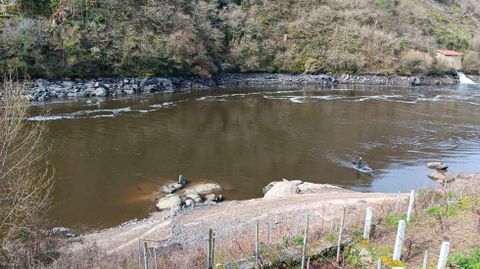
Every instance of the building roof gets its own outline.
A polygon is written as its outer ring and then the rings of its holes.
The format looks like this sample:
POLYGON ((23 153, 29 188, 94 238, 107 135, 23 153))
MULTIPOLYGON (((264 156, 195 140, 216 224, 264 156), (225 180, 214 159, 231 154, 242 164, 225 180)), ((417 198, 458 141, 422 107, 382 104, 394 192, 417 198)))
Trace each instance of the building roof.
POLYGON ((462 56, 462 54, 458 52, 450 50, 439 50, 436 52, 445 56, 462 56))

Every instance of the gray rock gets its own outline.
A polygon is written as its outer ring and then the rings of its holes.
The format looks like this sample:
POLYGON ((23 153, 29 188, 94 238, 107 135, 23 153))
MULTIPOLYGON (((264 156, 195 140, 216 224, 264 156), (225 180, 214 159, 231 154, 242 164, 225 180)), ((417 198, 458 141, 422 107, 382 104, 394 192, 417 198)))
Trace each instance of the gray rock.
POLYGON ((222 186, 218 184, 214 183, 204 183, 202 184, 194 185, 185 189, 185 193, 190 192, 190 191, 198 193, 200 195, 204 195, 212 193, 223 190, 222 186))
POLYGON ((264 198, 269 199, 273 199, 282 197, 286 196, 295 195, 299 193, 298 186, 303 182, 299 181, 289 181, 285 179, 284 180, 275 184, 265 193, 264 198))
POLYGON ((433 173, 428 175, 428 177, 440 183, 443 183, 448 182, 446 183, 452 182, 457 178, 458 174, 454 173, 447 173, 435 172, 433 173))
POLYGON ((182 188, 184 186, 178 183, 169 183, 171 184, 167 184, 160 187, 160 190, 164 193, 169 194, 173 193, 182 188))
POLYGON ((186 199, 185 202, 185 206, 188 207, 192 206, 196 203, 191 199, 186 199))
POLYGON ((433 180, 440 182, 444 182, 446 178, 444 173, 435 172, 430 174, 429 173, 428 177, 433 180))
POLYGON ((298 193, 302 194, 317 193, 327 190, 345 190, 341 188, 340 187, 327 184, 318 184, 307 182, 303 182, 302 184, 298 185, 298 193))
POLYGON ((448 168, 448 165, 445 164, 441 162, 430 162, 426 164, 427 167, 431 169, 442 170, 444 170, 448 168))
POLYGON ((159 210, 171 209, 172 208, 180 207, 182 203, 182 200, 181 200, 179 195, 174 194, 170 194, 158 200, 156 206, 159 210))
POLYGON ((107 89, 103 88, 104 87, 100 87, 96 89, 95 90, 94 92, 95 96, 101 97, 104 97, 108 95, 108 93, 107 89))
POLYGON ((191 191, 187 191, 185 195, 186 199, 190 199, 192 200, 196 203, 202 203, 203 201, 199 194, 197 192, 190 190, 191 191))
POLYGON ((166 78, 144 78, 140 83, 140 88, 145 92, 149 92, 168 91, 173 91, 173 85, 171 80, 166 78))
POLYGON ((69 228, 63 227, 54 227, 51 231, 52 234, 59 235, 69 238, 71 238, 75 237, 75 233, 74 235, 69 228))
POLYGON ((205 202, 214 202, 216 195, 214 194, 209 194, 205 195, 205 202))

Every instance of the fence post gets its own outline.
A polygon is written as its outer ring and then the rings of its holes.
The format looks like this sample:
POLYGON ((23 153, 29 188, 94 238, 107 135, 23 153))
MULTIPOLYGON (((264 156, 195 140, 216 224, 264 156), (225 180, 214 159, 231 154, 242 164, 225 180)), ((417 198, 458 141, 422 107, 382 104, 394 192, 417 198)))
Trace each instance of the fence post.
POLYGON ((395 212, 399 212, 398 211, 400 204, 400 199, 401 201, 400 196, 400 192, 398 192, 396 196, 395 212))
POLYGON ((303 245, 302 254, 301 269, 304 269, 305 267, 305 261, 307 246, 308 240, 308 236, 309 220, 309 216, 307 215, 306 219, 306 223, 305 227, 304 236, 303 245))
POLYGON ((381 259, 378 259, 377 262, 377 269, 382 269, 382 263, 381 259))
POLYGON ((146 241, 145 240, 143 249, 144 253, 144 269, 149 269, 149 263, 148 250, 148 246, 146 241))
POLYGON ((447 264, 447 260, 449 252, 450 247, 450 243, 448 242, 443 242, 441 246, 441 248, 437 269, 445 269, 447 264))
POLYGON ((393 256, 393 260, 400 260, 403 244, 405 233, 406 224, 404 220, 400 220, 399 223, 397 233, 394 250, 393 256))
POLYGON ((410 222, 411 217, 413 209, 415 197, 415 192, 413 189, 410 194, 410 197, 408 207, 406 222, 410 222))
POLYGON ((363 239, 370 240, 370 236, 372 219, 372 207, 368 207, 366 213, 365 222, 364 226, 363 239))
POLYGON ((255 226, 255 268, 258 268, 259 258, 259 246, 260 242, 259 237, 259 223, 257 219, 255 226))
POLYGON ((153 247, 153 253, 154 261, 154 265, 153 269, 158 269, 158 265, 157 254, 157 248, 155 247, 153 247))
POLYGON ((212 254, 213 242, 213 233, 212 229, 209 229, 208 243, 207 256, 207 269, 213 269, 212 259, 211 254, 212 254))
POLYGON ((138 258, 139 266, 141 267, 142 264, 141 259, 141 248, 142 250, 141 246, 141 242, 139 237, 138 242, 138 250, 137 248, 138 258))
POLYGON ((428 263, 428 259, 429 253, 427 249, 426 251, 425 249, 423 262, 422 269, 427 269, 428 263))
POLYGON ((271 221, 269 218, 267 225, 267 241, 269 245, 271 242, 271 221))
POLYGON ((344 206, 343 208, 341 222, 339 232, 339 234, 337 248, 336 262, 339 263, 340 259, 340 252, 342 237, 344 225, 346 212, 346 208, 344 206))

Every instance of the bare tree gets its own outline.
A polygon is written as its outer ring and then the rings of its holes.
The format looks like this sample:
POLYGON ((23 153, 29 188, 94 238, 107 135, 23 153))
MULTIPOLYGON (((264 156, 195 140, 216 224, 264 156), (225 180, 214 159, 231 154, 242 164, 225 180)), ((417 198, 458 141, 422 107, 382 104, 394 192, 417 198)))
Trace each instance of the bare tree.
POLYGON ((45 123, 39 122, 33 123, 26 120, 28 109, 28 100, 22 97, 24 84, 6 79, 0 89, 0 244, 0 265, 25 267, 37 262, 35 257, 40 257, 38 253, 42 248, 42 244, 35 241, 41 233, 39 228, 43 224, 44 216, 49 205, 53 184, 52 178, 53 170, 45 160, 45 154, 49 148, 44 142, 47 129, 45 123))

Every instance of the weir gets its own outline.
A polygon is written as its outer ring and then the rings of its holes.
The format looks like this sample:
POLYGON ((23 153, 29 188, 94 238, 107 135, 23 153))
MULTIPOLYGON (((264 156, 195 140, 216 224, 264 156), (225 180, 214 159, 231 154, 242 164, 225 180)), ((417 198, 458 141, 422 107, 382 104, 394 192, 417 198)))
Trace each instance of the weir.
POLYGON ((457 72, 458 78, 459 76, 460 84, 478 84, 476 83, 469 78, 463 73, 461 72, 457 72))

